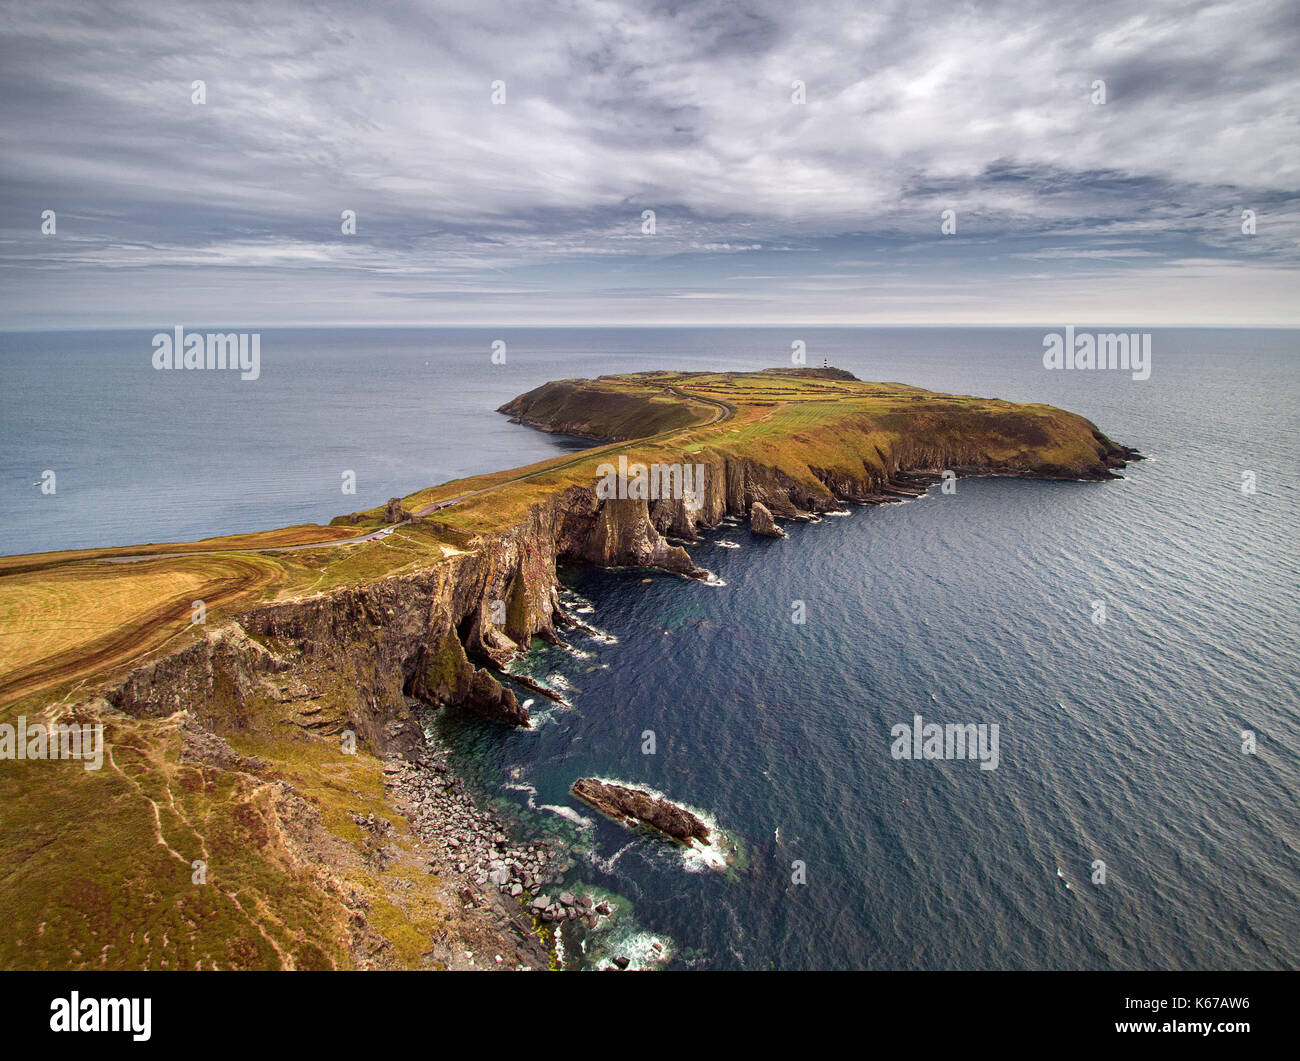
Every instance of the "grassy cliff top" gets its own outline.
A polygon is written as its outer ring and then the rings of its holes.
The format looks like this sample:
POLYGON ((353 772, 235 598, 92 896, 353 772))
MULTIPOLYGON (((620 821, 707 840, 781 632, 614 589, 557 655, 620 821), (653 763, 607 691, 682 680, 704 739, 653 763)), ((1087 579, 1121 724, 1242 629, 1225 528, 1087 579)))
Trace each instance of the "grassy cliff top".
POLYGON ((948 453, 978 452, 982 458, 1049 476, 1097 479, 1107 471, 1098 453, 1110 444, 1089 421, 1053 407, 937 393, 898 383, 863 382, 838 369, 788 368, 746 373, 661 371, 550 382, 511 401, 499 410, 535 427, 588 437, 598 444, 577 454, 430 487, 403 498, 406 511, 422 517, 372 541, 384 522, 382 507, 338 518, 331 526, 306 525, 189 543, 107 548, 0 558, 0 706, 0 720, 22 702, 40 702, 135 665, 147 654, 176 647, 193 638, 192 602, 206 601, 208 623, 260 600, 295 598, 438 564, 456 552, 473 548, 474 537, 515 524, 534 506, 567 487, 594 483, 598 464, 624 455, 641 462, 737 458, 763 464, 821 492, 830 473, 852 479, 883 468, 886 455, 908 447, 948 453))
MULTIPOLYGON (((193 602, 205 601, 207 629, 259 603, 302 597, 446 564, 571 486, 591 487, 602 461, 741 461, 779 472, 815 498, 832 498, 827 481, 861 482, 942 459, 1017 474, 1102 478, 1112 446, 1087 420, 1048 406, 938 394, 899 384, 861 382, 836 369, 782 370, 753 373, 656 372, 549 383, 508 403, 501 411, 540 428, 593 438, 592 448, 519 468, 443 483, 402 499, 413 519, 388 527, 383 507, 339 517, 328 527, 309 525, 189 543, 107 548, 0 558, 0 723, 50 721, 97 686, 197 639, 193 602)), ((309 731, 311 706, 271 698, 255 718, 239 705, 226 748, 188 730, 186 716, 133 718, 93 703, 75 708, 84 722, 104 720, 108 749, 103 769, 89 772, 76 763, 0 761, 0 805, 21 809, 0 823, 0 897, 13 926, 0 949, 0 968, 347 966, 356 959, 349 942, 356 899, 368 908, 367 930, 384 936, 388 965, 428 965, 430 940, 449 953, 496 948, 495 938, 475 944, 470 916, 426 870, 411 825, 389 805, 382 763, 366 750, 344 756, 335 742, 309 731), (392 866, 372 865, 357 814, 372 813, 391 823, 392 866), (191 884, 193 859, 211 864, 213 888, 191 884)))

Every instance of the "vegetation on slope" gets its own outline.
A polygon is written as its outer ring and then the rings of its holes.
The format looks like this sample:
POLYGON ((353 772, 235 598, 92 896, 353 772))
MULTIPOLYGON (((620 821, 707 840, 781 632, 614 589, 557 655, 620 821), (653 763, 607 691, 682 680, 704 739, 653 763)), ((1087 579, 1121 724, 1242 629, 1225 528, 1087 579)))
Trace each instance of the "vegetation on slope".
MULTIPOLYGON (((548 384, 505 405, 502 411, 548 430, 585 435, 605 444, 522 468, 442 484, 403 498, 403 508, 420 516, 379 540, 334 544, 382 524, 383 508, 351 515, 328 527, 306 526, 185 544, 89 550, 0 559, 0 723, 51 718, 73 704, 86 720, 105 722, 111 755, 98 773, 69 762, 0 762, 0 901, 11 913, 12 929, 0 946, 0 967, 348 967, 371 945, 393 966, 421 965, 429 939, 461 932, 436 885, 418 866, 403 821, 385 802, 380 761, 365 751, 342 757, 336 740, 345 709, 327 686, 308 715, 268 697, 237 702, 220 690, 166 718, 129 718, 86 694, 197 639, 192 602, 204 600, 208 628, 261 602, 305 600, 455 563, 566 490, 592 486, 598 465, 624 455, 635 461, 735 461, 774 470, 815 497, 831 497, 830 483, 879 479, 904 466, 1099 479, 1126 454, 1081 417, 1047 406, 938 394, 899 384, 861 382, 835 370, 781 370, 750 374, 662 372, 548 384), (369 808, 396 822, 399 863, 384 870, 368 864, 352 813, 369 808), (186 709, 229 722, 229 753, 190 733, 186 709), (215 888, 191 884, 193 859, 208 862, 215 888), (359 909, 367 911, 365 937, 356 928, 359 909)), ((429 681, 448 686, 460 681, 458 644, 429 659, 429 681)), ((508 608, 527 607, 516 594, 508 608)))

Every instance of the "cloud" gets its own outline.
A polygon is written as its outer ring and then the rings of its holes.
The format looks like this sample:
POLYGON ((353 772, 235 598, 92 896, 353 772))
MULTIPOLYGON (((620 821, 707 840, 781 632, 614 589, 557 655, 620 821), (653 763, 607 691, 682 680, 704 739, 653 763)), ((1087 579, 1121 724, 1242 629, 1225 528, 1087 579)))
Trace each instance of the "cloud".
MULTIPOLYGON (((680 303, 689 284, 706 294, 734 276, 738 254, 759 268, 753 291, 819 284, 847 320, 862 304, 841 296, 844 279, 788 262, 790 250, 860 262, 864 284, 895 280, 942 313, 941 284, 1013 277, 1052 262, 1067 281, 1085 261, 1116 282, 1166 294, 1155 265, 1201 257, 1216 263, 1216 282, 1178 296, 1185 309, 1294 318, 1296 302, 1244 309, 1237 298, 1262 266, 1285 274, 1300 264, 1300 137, 1295 125, 1297 21, 1285 0, 1240 5, 1100 2, 1073 9, 1033 0, 957 9, 938 3, 615 3, 610 0, 509 4, 401 2, 363 7, 338 2, 233 4, 58 1, 6 8, 0 39, 0 187, 6 207, 0 226, 0 325, 56 320, 71 310, 145 319, 159 312, 158 277, 212 319, 303 306, 338 319, 369 320, 399 304, 405 319, 440 319, 453 289, 465 314, 541 313, 549 294, 604 320, 612 291, 633 288, 680 303), (57 210, 57 236, 39 234, 42 210, 57 210), (940 236, 940 211, 956 211, 957 235, 940 236), (357 211, 357 236, 341 234, 341 211, 357 211), (1255 235, 1241 232, 1242 210, 1258 212, 1255 235), (193 81, 205 81, 207 103, 191 103, 193 81), (641 231, 644 209, 656 211, 655 235, 641 231), (504 82, 506 104, 492 103, 493 82, 504 82), (1094 82, 1105 81, 1106 103, 1093 104, 1094 82)), ((1059 296, 1033 284, 1024 290, 1026 316, 1053 309, 1027 300, 1059 296)))

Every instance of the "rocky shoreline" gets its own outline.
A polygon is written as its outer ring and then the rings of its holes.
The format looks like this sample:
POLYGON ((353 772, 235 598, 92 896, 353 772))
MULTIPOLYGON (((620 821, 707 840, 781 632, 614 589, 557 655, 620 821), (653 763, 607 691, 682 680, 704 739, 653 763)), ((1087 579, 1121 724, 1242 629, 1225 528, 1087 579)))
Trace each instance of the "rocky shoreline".
MULTIPOLYGON (((564 922, 579 922, 593 931, 615 914, 616 906, 590 893, 554 890, 574 863, 561 841, 511 842, 504 821, 478 804, 463 779, 456 774, 446 750, 432 742, 415 760, 396 754, 384 762, 384 787, 390 803, 407 818, 422 845, 428 871, 448 879, 465 914, 478 914, 505 927, 513 937, 514 946, 498 946, 490 962, 479 962, 467 951, 453 967, 527 969, 554 967, 557 960, 556 934, 564 922)), ((388 823, 374 817, 354 817, 354 822, 383 838, 388 823)), ((624 969, 631 963, 625 956, 613 957, 611 968, 624 969)), ((381 846, 374 863, 382 870, 385 860, 381 846)))
MULTIPOLYGON (((392 806, 406 817, 420 842, 429 872, 449 881, 463 913, 479 912, 505 927, 514 946, 510 952, 492 956, 491 966, 509 968, 547 968, 553 957, 549 943, 539 931, 524 902, 545 883, 556 881, 567 866, 565 852, 554 842, 536 841, 519 844, 510 841, 505 822, 480 806, 462 779, 455 773, 446 750, 431 742, 415 760, 401 755, 390 756, 383 765, 385 793, 392 806)), ((491 967, 486 961, 481 965, 467 956, 468 967, 491 967)))

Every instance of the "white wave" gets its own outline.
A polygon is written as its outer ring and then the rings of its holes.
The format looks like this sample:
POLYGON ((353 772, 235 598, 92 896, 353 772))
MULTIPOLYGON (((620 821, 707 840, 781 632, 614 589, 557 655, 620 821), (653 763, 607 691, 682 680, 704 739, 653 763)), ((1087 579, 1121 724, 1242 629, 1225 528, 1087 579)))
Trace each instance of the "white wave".
POLYGON ((528 793, 527 807, 536 810, 535 799, 537 792, 536 788, 530 784, 526 783, 511 783, 504 786, 505 789, 512 791, 519 791, 528 793))
POLYGON ((671 953, 671 941, 663 937, 638 929, 612 937, 602 948, 608 956, 605 960, 612 964, 612 958, 616 956, 629 958, 629 970, 645 969, 669 960, 671 953))
POLYGON ((588 851, 587 856, 589 863, 608 874, 613 874, 617 863, 624 853, 636 846, 635 841, 625 845, 608 859, 602 859, 595 851, 588 851))
POLYGON ((556 814, 582 828, 591 828, 595 822, 590 818, 583 816, 571 807, 554 805, 540 805, 536 804, 537 789, 532 785, 525 782, 508 784, 504 786, 507 790, 523 792, 527 793, 527 808, 534 811, 545 811, 556 814))
POLYGON ((720 547, 732 549, 738 549, 742 547, 737 543, 726 540, 720 540, 712 544, 720 547))
POLYGON ((719 871, 725 868, 729 860, 719 840, 721 832, 711 825, 710 832, 713 842, 706 846, 693 839, 690 843, 683 848, 683 856, 684 868, 689 872, 719 871))
POLYGON ((852 515, 852 510, 833 510, 824 513, 825 516, 832 517, 847 517, 852 515))
POLYGON ((539 805, 532 809, 553 813, 582 828, 588 829, 594 826, 593 820, 580 814, 573 807, 558 805, 539 805))
POLYGON ((527 729, 531 731, 536 731, 542 726, 556 721, 553 702, 547 701, 545 706, 535 711, 530 711, 529 723, 527 729))

